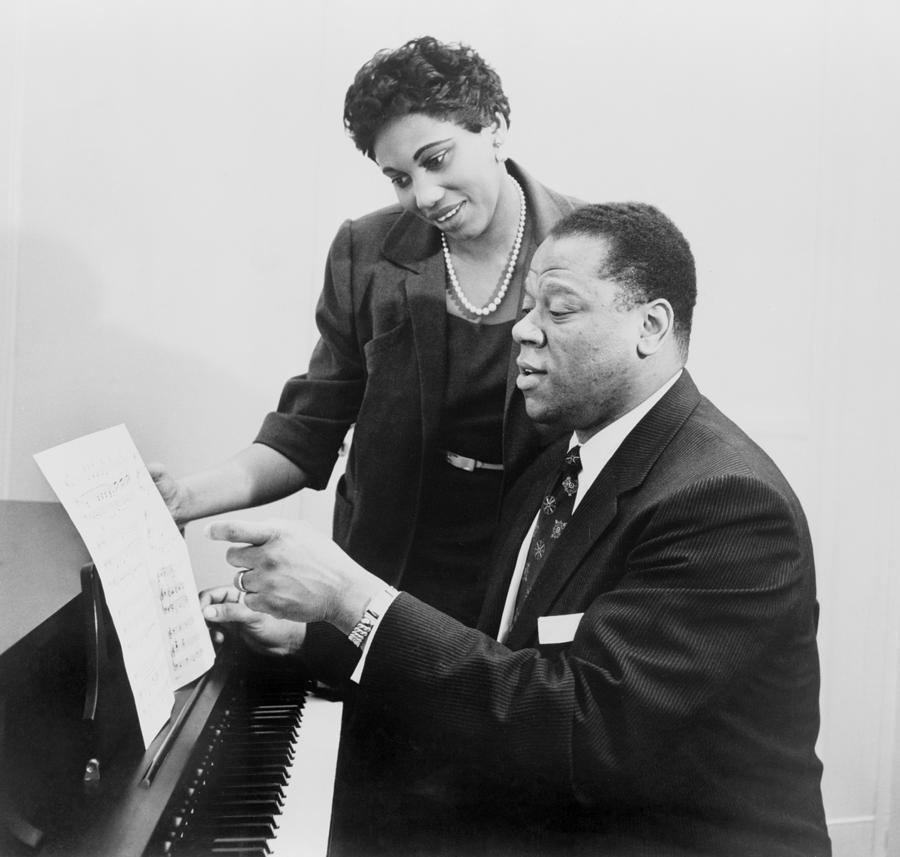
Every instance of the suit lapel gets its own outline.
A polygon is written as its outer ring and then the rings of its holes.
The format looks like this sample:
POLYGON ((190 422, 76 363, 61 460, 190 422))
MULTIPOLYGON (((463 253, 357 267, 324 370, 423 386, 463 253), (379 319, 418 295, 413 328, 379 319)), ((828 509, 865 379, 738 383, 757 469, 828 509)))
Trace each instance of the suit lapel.
POLYGON ((494 549, 489 567, 492 571, 478 625, 486 633, 496 636, 499 627, 518 553, 531 525, 536 511, 540 504, 547 485, 555 472, 569 440, 565 439, 553 444, 529 469, 524 479, 518 483, 505 501, 494 549))
POLYGON ((579 566, 584 557, 599 539, 615 516, 617 509, 618 492, 610 482, 601 482, 599 477, 578 508, 567 526, 564 536, 555 547, 527 597, 520 607, 515 623, 511 628, 507 642, 511 648, 522 648, 535 634, 538 618, 549 613, 553 602, 579 566))
MULTIPOLYGON (((688 373, 684 371, 681 377, 629 434, 593 483, 576 510, 565 531, 521 608, 506 643, 513 649, 528 645, 535 637, 538 617, 548 614, 557 598, 593 546, 601 540, 617 513, 619 500, 622 495, 641 485, 665 448, 699 402, 699 393, 688 373)), ((540 500, 540 491, 537 502, 531 508, 532 519, 540 500)), ((604 569, 591 569, 592 574, 602 575, 604 569)))

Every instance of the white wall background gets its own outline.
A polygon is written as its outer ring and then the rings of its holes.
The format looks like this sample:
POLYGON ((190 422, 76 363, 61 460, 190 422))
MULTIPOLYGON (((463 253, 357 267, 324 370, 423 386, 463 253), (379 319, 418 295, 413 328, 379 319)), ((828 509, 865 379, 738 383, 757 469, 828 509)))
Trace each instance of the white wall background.
MULTIPOLYGON (((124 421, 147 459, 164 460, 177 474, 215 463, 250 441, 286 377, 303 369, 313 341, 312 313, 328 244, 340 221, 391 201, 391 187, 343 135, 342 96, 358 66, 377 49, 424 33, 471 43, 499 69, 512 104, 511 153, 546 184, 594 201, 635 198, 656 203, 682 227, 698 257, 700 292, 690 366, 701 388, 770 450, 805 500, 817 548, 823 666, 821 755, 825 763, 825 797, 837 857, 900 854, 900 769, 896 757, 900 588, 893 548, 898 470, 895 326, 900 315, 895 260, 900 182, 900 14, 891 0, 552 0, 457 0, 452 5, 368 0, 0 0, 0 498, 53 499, 31 457, 34 451, 124 421)), ((206 582, 230 577, 216 553, 188 528, 198 578, 206 582)), ((279 504, 278 513, 310 515, 328 527, 328 497, 302 496, 279 504)))

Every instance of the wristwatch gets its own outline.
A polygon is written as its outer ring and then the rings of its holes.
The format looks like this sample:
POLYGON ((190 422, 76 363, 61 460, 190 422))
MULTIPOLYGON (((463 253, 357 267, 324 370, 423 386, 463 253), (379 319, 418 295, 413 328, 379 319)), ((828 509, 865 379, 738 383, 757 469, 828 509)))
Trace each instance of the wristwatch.
POLYGON ((389 586, 372 598, 367 605, 362 616, 347 638, 358 647, 362 647, 372 630, 378 623, 399 592, 394 588, 389 586))

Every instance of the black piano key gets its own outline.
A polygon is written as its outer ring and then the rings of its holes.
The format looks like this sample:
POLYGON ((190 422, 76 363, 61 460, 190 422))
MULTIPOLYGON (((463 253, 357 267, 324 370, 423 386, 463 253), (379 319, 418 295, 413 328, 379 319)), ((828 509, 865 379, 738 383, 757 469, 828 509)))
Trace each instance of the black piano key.
POLYGON ((239 835, 251 837, 256 836, 261 836, 267 839, 273 838, 277 829, 275 825, 263 821, 253 820, 240 820, 219 819, 205 821, 201 824, 192 826, 193 833, 197 836, 210 834, 215 835, 239 835))
POLYGON ((292 736, 279 736, 263 735, 254 740, 252 736, 248 737, 240 736, 234 741, 223 747, 225 754, 237 754, 243 752, 249 752, 260 749, 270 752, 293 752, 292 747, 296 739, 292 736))
POLYGON ((249 780, 242 783, 235 782, 230 784, 222 782, 217 783, 220 792, 224 794, 238 793, 243 794, 258 794, 262 793, 284 795, 284 785, 280 783, 270 780, 256 781, 249 780))
POLYGON ((267 854, 271 854, 271 849, 268 843, 267 839, 258 837, 246 839, 223 837, 212 840, 212 850, 216 853, 233 853, 231 849, 236 848, 240 848, 240 853, 244 853, 246 849, 263 849, 262 853, 267 854))
POLYGON ((219 795, 214 798, 203 803, 204 807, 214 812, 218 810, 241 809, 245 812, 270 813, 277 816, 281 811, 281 807, 277 800, 256 800, 251 797, 227 797, 219 795))
POLYGON ((210 854, 220 854, 239 855, 239 857, 265 857, 271 853, 270 849, 266 846, 256 847, 241 847, 213 846, 210 850, 210 854))
POLYGON ((253 766, 237 766, 230 769, 218 778, 218 782, 247 782, 251 783, 255 780, 264 779, 271 779, 285 785, 289 777, 285 767, 281 765, 268 765, 263 767, 253 766))
POLYGON ((228 811, 223 811, 217 814, 206 814, 196 817, 185 823, 182 832, 187 832, 191 830, 199 830, 219 824, 264 824, 276 830, 279 826, 279 819, 275 816, 267 816, 256 813, 250 813, 238 810, 228 811))

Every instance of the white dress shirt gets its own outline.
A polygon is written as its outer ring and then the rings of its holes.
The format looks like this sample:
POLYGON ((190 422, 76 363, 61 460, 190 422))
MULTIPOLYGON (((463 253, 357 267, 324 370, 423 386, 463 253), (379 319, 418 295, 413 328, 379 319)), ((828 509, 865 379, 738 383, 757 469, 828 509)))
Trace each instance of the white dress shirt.
MULTIPOLYGON (((640 404, 604 428, 579 447, 582 465, 572 514, 588 490, 629 433, 674 384, 684 370, 679 370, 672 378, 640 404)), ((505 642, 511 625, 527 552, 537 520, 537 514, 520 548, 503 611, 498 634, 498 641, 505 642)), ((362 648, 362 655, 350 678, 358 683, 361 677, 368 650, 380 624, 380 618, 369 633, 362 648)), ((573 434, 569 448, 578 444, 577 436, 573 434)))

